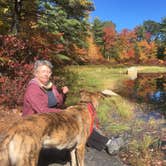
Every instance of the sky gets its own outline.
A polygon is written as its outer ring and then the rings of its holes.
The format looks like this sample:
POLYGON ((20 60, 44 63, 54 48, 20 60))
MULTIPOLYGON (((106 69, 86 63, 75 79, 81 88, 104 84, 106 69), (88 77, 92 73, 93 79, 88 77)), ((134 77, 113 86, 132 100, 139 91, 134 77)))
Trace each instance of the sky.
POLYGON ((102 21, 112 21, 115 25, 116 23, 116 29, 119 33, 122 29, 128 28, 127 29, 131 30, 135 28, 137 26, 142 25, 144 21, 151 20, 155 21, 156 22, 161 22, 162 18, 166 16, 166 0, 92 0, 93 4, 94 2, 95 10, 90 15, 90 21, 93 21, 95 17, 97 17, 102 21))

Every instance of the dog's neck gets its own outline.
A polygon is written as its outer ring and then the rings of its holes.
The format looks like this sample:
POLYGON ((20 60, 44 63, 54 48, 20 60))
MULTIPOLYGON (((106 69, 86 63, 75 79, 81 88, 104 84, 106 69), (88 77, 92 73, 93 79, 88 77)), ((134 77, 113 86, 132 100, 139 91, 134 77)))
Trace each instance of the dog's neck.
POLYGON ((92 104, 95 110, 96 108, 97 110, 98 104, 96 102, 88 101, 84 101, 82 100, 78 103, 83 104, 92 104))

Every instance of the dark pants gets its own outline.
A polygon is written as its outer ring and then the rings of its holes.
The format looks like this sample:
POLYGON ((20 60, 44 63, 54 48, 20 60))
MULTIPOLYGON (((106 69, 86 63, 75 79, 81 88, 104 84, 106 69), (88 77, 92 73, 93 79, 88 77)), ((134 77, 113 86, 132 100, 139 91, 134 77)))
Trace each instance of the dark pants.
POLYGON ((93 131, 87 142, 87 145, 90 147, 92 147, 100 151, 106 148, 106 143, 107 143, 109 139, 106 137, 102 135, 94 129, 93 130, 93 131))

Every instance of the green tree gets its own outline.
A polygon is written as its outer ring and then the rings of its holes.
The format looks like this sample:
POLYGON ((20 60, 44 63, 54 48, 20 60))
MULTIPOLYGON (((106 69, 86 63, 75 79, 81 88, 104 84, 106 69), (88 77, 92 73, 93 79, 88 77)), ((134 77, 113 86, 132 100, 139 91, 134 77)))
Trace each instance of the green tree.
POLYGON ((92 25, 92 31, 94 38, 95 43, 100 46, 103 45, 103 34, 104 36, 103 28, 104 24, 101 20, 100 22, 100 19, 96 17, 93 22, 92 25))
POLYGON ((161 22, 160 27, 160 37, 158 41, 157 40, 158 47, 158 51, 157 55, 159 59, 165 60, 166 58, 166 43, 165 45, 166 41, 166 17, 164 17, 161 22))
POLYGON ((144 28, 146 33, 150 33, 151 35, 150 41, 151 39, 151 41, 156 40, 159 38, 160 34, 159 31, 160 33, 160 24, 157 22, 150 20, 146 20, 148 21, 144 21, 143 26, 144 28))
POLYGON ((59 1, 57 0, 51 0, 49 1, 42 1, 42 3, 40 3, 40 12, 44 14, 43 15, 38 21, 40 28, 44 29, 47 32, 55 34, 59 33, 63 34, 61 37, 61 41, 60 41, 65 47, 65 52, 62 53, 64 54, 74 58, 75 56, 73 50, 74 45, 75 45, 80 48, 86 48, 87 46, 86 39, 88 35, 89 24, 88 21, 88 12, 93 9, 93 5, 90 1, 84 0, 74 0, 76 1, 68 0, 59 1))
POLYGON ((145 39, 145 28, 142 26, 137 26, 135 29, 135 31, 137 36, 136 40, 137 38, 137 41, 140 41, 145 39))
POLYGON ((0 7, 1 5, 0 10, 0 34, 4 34, 8 33, 11 29, 12 19, 12 14, 11 9, 12 7, 12 3, 9 3, 9 0, 0 0, 0 7))
POLYGON ((38 0, 27 1, 19 0, 12 0, 14 1, 9 0, 3 1, 5 0, 0 0, 1 9, 0 12, 0 19, 1 25, 0 23, 1 29, 1 33, 4 34, 9 34, 9 33, 13 34, 20 35, 20 33, 25 33, 27 34, 32 32, 32 23, 33 25, 35 21, 36 22, 38 14, 38 0))
POLYGON ((62 53, 71 57, 77 55, 73 51, 73 47, 85 48, 87 47, 86 38, 88 35, 89 24, 88 20, 89 12, 94 9, 93 3, 88 0, 34 0, 30 1, 18 0, 0 0, 1 9, 0 10, 0 30, 1 34, 10 34, 8 33, 14 34, 27 40, 36 37, 41 40, 40 45, 44 40, 44 47, 46 47, 52 43, 55 44, 60 44, 64 46, 63 52, 62 53), (57 35, 60 34, 60 39, 57 40, 57 35), (50 34, 53 34, 51 41, 50 38, 50 34))
POLYGON ((166 42, 166 17, 164 17, 161 22, 160 27, 160 35, 161 33, 160 38, 162 42, 166 42))

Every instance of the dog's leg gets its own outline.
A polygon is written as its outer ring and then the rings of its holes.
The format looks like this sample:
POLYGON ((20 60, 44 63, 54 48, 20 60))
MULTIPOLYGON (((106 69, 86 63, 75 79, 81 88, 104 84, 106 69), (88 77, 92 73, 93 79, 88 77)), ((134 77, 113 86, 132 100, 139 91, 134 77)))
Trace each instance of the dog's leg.
POLYGON ((85 145, 79 145, 77 148, 76 152, 77 158, 79 164, 77 165, 81 166, 84 166, 84 162, 85 150, 85 145))
POLYGON ((36 142, 35 138, 32 137, 28 135, 28 136, 24 134, 24 136, 21 132, 21 134, 17 134, 17 132, 9 143, 8 148, 9 152, 8 153, 10 161, 10 165, 15 166, 13 165, 22 166, 36 166, 38 161, 38 157, 41 147, 40 148, 40 143, 36 143, 36 142))
POLYGON ((21 160, 17 163, 17 166, 37 166, 37 161, 38 160, 34 159, 25 158, 21 160))
POLYGON ((71 158, 71 166, 77 166, 77 162, 76 153, 76 149, 74 149, 70 152, 71 158))

